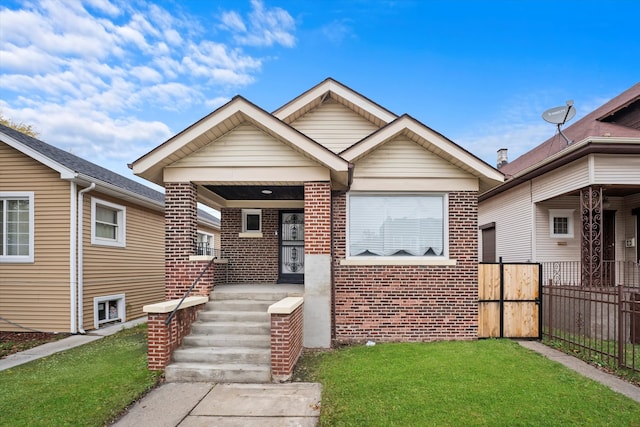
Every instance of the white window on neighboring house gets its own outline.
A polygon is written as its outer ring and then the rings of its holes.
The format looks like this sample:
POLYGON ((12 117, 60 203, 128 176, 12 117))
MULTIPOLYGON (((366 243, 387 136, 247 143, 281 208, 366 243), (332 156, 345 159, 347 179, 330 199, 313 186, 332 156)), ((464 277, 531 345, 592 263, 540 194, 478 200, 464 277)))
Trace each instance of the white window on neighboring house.
POLYGON ((208 233, 198 231, 197 236, 197 251, 196 255, 210 256, 214 256, 214 236, 208 233))
POLYGON ((106 324, 126 321, 125 304, 125 294, 118 294, 109 296, 95 297, 94 300, 94 326, 96 329, 106 324))
POLYGON ((34 192, 0 192, 0 262, 34 262, 34 192))
POLYGON ((97 245, 101 245, 121 247, 126 247, 126 207, 101 200, 96 198, 92 198, 91 223, 91 243, 97 245))
POLYGON ((574 238, 574 210, 570 209, 549 209, 549 215, 550 237, 555 238, 574 238))
POLYGON ((448 257, 448 198, 446 194, 417 193, 413 194, 357 193, 351 192, 348 199, 348 257, 448 257))
POLYGON ((242 209, 242 233, 261 233, 262 230, 261 225, 261 209, 242 209))

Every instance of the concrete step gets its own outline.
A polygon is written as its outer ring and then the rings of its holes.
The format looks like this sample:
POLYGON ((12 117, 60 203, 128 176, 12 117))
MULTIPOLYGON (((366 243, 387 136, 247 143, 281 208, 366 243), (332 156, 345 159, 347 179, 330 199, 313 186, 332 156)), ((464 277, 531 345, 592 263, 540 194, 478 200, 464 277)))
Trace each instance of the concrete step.
POLYGON ((204 311, 234 311, 232 312, 245 311, 262 312, 266 313, 269 306, 273 304, 276 301, 254 300, 214 300, 205 304, 204 311))
POLYGON ((265 383, 271 381, 271 376, 270 367, 266 366, 250 364, 211 364, 199 363, 180 362, 169 365, 165 370, 165 379, 169 382, 204 382, 227 383, 265 383))
POLYGON ((216 321, 197 321, 192 324, 191 333, 195 335, 258 335, 263 334, 266 336, 270 336, 270 322, 256 322, 232 321, 228 322, 216 321))
POLYGON ((210 295, 210 301, 229 300, 266 301, 276 302, 290 295, 287 292, 259 291, 246 291, 242 292, 222 290, 214 290, 210 295))
POLYGON ((270 322, 270 316, 267 312, 241 311, 237 312, 231 311, 204 311, 204 310, 198 313, 198 321, 207 322, 217 321, 226 322, 240 321, 243 322, 270 322))
POLYGON ((174 351, 172 358, 174 363, 182 363, 186 362, 191 363, 220 364, 257 364, 270 367, 270 349, 266 348, 234 347, 184 347, 174 351))
POLYGON ((239 347, 262 348, 270 348, 270 335, 258 334, 260 335, 224 335, 220 334, 212 335, 197 335, 193 333, 183 338, 183 347, 239 347))

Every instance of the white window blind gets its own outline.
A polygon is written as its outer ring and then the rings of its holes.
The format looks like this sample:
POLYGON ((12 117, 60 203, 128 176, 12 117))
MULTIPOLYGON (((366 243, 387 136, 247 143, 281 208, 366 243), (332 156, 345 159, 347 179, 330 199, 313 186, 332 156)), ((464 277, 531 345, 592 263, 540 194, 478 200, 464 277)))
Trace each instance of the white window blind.
POLYGON ((352 194, 349 198, 349 256, 445 256, 445 210, 444 195, 374 195, 352 194))

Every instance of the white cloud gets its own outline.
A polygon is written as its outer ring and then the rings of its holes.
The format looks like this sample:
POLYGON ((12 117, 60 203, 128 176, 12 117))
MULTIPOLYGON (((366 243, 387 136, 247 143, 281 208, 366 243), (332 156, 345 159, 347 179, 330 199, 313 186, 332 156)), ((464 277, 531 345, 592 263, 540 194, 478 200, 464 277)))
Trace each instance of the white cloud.
POLYGON ((222 14, 220 23, 235 35, 243 35, 233 45, 211 38, 211 22, 201 22, 178 5, 170 12, 158 5, 144 1, 128 2, 117 0, 30 0, 13 9, 0 5, 0 51, 1 109, 6 118, 33 125, 39 131, 42 139, 90 160, 132 161, 171 136, 174 130, 160 120, 170 121, 179 114, 197 119, 201 116, 203 107, 216 108, 229 99, 227 92, 252 83, 262 67, 262 59, 243 50, 242 44, 267 47, 274 45, 293 46, 295 23, 287 12, 279 8, 266 8, 261 1, 253 1, 246 26, 238 12, 229 11, 222 14))
POLYGON ((257 46, 270 46, 277 44, 287 47, 293 47, 296 41, 294 36, 295 26, 295 21, 287 11, 278 7, 266 8, 261 0, 251 0, 252 9, 248 17, 248 24, 245 23, 241 16, 237 13, 232 11, 223 13, 221 27, 232 32, 236 41, 242 45, 257 46))

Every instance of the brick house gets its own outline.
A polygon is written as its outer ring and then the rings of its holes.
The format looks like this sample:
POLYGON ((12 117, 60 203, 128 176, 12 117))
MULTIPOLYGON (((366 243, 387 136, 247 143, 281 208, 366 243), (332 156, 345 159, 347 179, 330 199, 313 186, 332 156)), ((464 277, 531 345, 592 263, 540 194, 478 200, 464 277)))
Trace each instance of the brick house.
POLYGON ((208 296, 214 285, 266 285, 300 283, 304 288, 304 347, 329 347, 335 342, 386 341, 421 341, 477 338, 477 284, 478 242, 477 196, 502 182, 503 174, 435 131, 408 115, 398 116, 330 77, 271 113, 238 96, 132 163, 134 173, 165 188, 166 206, 166 300, 180 298, 203 268, 204 260, 194 257, 196 201, 221 211, 221 260, 214 264, 213 283, 199 284, 193 293, 208 296))

